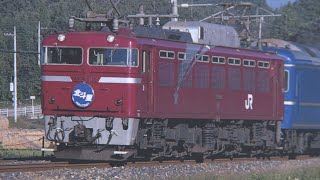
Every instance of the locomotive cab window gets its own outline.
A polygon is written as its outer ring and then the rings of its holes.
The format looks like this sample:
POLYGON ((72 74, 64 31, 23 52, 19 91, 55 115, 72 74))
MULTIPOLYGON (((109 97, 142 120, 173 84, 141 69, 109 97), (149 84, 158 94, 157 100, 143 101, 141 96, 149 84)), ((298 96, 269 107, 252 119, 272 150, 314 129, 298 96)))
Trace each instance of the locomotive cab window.
POLYGON ((44 61, 43 59, 44 64, 61 64, 78 65, 82 63, 82 50, 81 48, 65 47, 61 47, 55 46, 57 47, 44 47, 44 57, 43 55, 44 61))
POLYGON ((134 67, 138 66, 138 51, 137 49, 119 48, 90 48, 89 51, 89 64, 91 65, 112 66, 119 66, 134 67))

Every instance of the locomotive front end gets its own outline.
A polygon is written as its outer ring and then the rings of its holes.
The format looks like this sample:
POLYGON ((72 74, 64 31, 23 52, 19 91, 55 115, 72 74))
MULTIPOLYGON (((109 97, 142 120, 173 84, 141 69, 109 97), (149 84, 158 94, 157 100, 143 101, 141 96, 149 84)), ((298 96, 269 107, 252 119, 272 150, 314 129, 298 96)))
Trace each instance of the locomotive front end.
POLYGON ((137 118, 138 114, 137 107, 135 106, 137 90, 141 80, 138 73, 138 50, 135 42, 135 38, 125 33, 114 34, 111 32, 72 32, 65 34, 58 34, 52 35, 43 40, 42 87, 42 101, 43 113, 45 116, 45 127, 47 139, 55 144, 55 152, 56 158, 76 160, 118 160, 125 159, 134 153, 133 146, 137 132, 139 121, 137 118))

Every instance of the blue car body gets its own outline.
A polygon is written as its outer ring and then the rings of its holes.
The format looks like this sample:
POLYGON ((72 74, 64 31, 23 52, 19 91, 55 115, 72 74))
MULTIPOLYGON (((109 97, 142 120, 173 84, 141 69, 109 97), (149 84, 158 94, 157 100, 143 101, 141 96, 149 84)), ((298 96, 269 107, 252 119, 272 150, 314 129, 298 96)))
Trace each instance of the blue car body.
POLYGON ((285 66, 285 73, 284 106, 285 104, 284 113, 284 118, 282 124, 282 129, 320 129, 320 57, 320 51, 314 48, 306 46, 300 45, 296 45, 299 49, 293 50, 289 48, 269 47, 263 48, 263 51, 270 51, 275 53, 284 58, 285 66))

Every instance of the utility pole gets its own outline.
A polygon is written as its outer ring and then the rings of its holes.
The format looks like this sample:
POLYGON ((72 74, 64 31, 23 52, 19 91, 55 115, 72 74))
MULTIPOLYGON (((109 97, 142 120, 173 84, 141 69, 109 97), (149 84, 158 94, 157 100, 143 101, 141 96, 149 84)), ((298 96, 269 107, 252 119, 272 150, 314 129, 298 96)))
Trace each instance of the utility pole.
POLYGON ((262 15, 259 20, 259 27, 258 42, 258 47, 261 48, 262 33, 262 24, 264 20, 264 18, 262 15))
POLYGON ((39 20, 38 27, 38 66, 40 66, 40 62, 41 54, 40 55, 41 51, 41 43, 40 45, 41 41, 41 38, 40 40, 41 34, 41 27, 40 22, 39 20))
POLYGON ((46 29, 48 28, 46 27, 41 27, 40 21, 39 20, 38 27, 38 64, 40 67, 41 63, 41 30, 46 29))
POLYGON ((13 36, 14 38, 14 53, 13 51, 14 57, 14 97, 13 95, 14 101, 14 121, 16 124, 17 120, 17 70, 16 55, 17 51, 16 46, 16 26, 14 26, 14 33, 4 33, 4 36, 13 36))

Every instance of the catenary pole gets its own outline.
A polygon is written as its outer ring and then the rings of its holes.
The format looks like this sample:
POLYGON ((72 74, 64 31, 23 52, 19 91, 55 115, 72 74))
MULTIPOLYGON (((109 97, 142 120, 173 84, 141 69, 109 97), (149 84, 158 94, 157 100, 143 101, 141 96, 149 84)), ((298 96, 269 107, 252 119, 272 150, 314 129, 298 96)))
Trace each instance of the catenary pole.
POLYGON ((16 44, 16 26, 14 26, 14 122, 17 122, 17 69, 16 54, 17 49, 16 44))
POLYGON ((16 55, 17 51, 16 42, 16 26, 14 26, 14 30, 13 34, 11 33, 4 33, 4 36, 13 36, 14 40, 14 48, 13 52, 14 56, 14 92, 13 96, 14 104, 14 122, 17 122, 17 68, 16 55))
POLYGON ((40 54, 41 48, 40 50, 41 46, 41 36, 40 38, 41 34, 40 35, 41 31, 41 25, 39 20, 38 27, 38 66, 40 66, 40 58, 41 58, 40 54))

